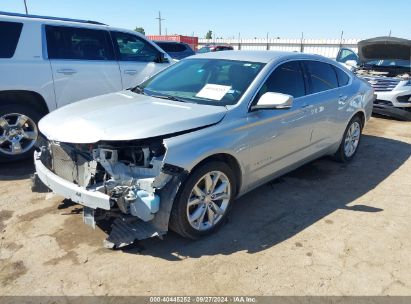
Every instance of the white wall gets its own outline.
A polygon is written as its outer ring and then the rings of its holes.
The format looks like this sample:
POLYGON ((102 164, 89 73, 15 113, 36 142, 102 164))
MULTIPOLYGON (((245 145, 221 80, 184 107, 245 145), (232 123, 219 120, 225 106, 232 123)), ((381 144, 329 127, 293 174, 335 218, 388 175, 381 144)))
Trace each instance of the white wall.
POLYGON ((199 39, 199 48, 207 44, 230 44, 234 49, 238 50, 240 45, 241 50, 267 50, 267 46, 269 50, 286 51, 295 51, 300 52, 302 46, 304 53, 310 53, 322 55, 326 57, 333 58, 337 57, 338 50, 342 47, 352 48, 357 53, 357 44, 361 39, 302 39, 272 39, 259 38, 255 39, 209 39, 199 39))

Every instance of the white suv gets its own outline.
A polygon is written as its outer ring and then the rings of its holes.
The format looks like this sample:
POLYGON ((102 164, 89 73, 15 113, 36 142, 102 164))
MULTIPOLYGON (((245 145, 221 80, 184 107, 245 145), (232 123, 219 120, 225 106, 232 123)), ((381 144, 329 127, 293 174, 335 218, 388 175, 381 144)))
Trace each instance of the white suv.
POLYGON ((39 134, 37 123, 42 116, 57 108, 79 100, 137 86, 140 82, 172 64, 172 59, 155 44, 138 33, 133 31, 114 28, 97 22, 90 21, 7 13, 0 12, 0 162, 21 159, 27 157, 31 154, 39 134))
POLYGON ((351 49, 342 48, 339 52, 336 60, 352 70, 358 76, 369 82, 374 89, 377 97, 374 103, 373 112, 379 114, 403 120, 411 120, 411 40, 392 37, 376 37, 358 42, 358 55, 351 49))

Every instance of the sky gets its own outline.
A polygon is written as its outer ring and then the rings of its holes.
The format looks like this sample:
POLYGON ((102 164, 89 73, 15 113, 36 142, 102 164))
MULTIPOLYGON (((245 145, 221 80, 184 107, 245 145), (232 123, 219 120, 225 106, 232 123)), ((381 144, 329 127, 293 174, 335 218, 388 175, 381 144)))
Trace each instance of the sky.
MULTIPOLYGON (((164 20, 162 24, 164 34, 172 34, 193 35, 203 38, 208 30, 212 30, 217 37, 230 38, 237 38, 240 32, 241 38, 265 38, 268 32, 269 37, 294 38, 299 38, 304 31, 304 38, 322 38, 326 39, 339 38, 342 30, 344 38, 368 38, 387 35, 391 32, 393 36, 411 39, 411 28, 409 23, 411 12, 411 0, 341 0, 337 1, 325 0, 287 0, 283 1, 257 0, 248 1, 236 0, 210 0, 206 1, 192 0, 158 0, 152 1, 144 0, 27 0, 28 9, 30 14, 64 17, 99 21, 116 27, 132 29, 138 26, 145 29, 146 34, 158 34, 158 20, 155 19, 160 11, 164 20)), ((0 0, 0 11, 24 13, 24 0, 0 0)))

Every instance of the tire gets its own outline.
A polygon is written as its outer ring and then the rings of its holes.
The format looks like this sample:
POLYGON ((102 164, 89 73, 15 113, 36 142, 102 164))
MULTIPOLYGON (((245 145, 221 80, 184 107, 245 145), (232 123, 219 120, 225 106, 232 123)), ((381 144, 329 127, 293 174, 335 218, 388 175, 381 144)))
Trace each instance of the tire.
POLYGON ((219 161, 210 161, 200 166, 191 173, 181 187, 175 199, 170 217, 170 229, 186 238, 195 239, 208 235, 218 230, 225 221, 230 210, 237 190, 233 171, 226 163, 219 161), (206 192, 206 189, 213 189, 212 187, 206 188, 206 179, 213 183, 217 179, 217 183, 214 187, 214 191, 209 194, 205 193, 202 197, 194 188, 196 184, 202 193, 206 192), (189 200, 192 202, 199 201, 198 203, 194 204, 189 207, 189 200), (197 221, 190 220, 189 218, 193 219, 200 215, 197 221), (210 179, 205 178, 208 174, 210 179), (222 189, 226 189, 218 194, 222 189), (220 197, 225 199, 216 199, 220 197))
POLYGON ((338 150, 334 156, 336 161, 344 163, 350 162, 354 157, 358 150, 359 145, 361 140, 362 130, 363 127, 362 122, 359 116, 354 116, 350 121, 347 126, 345 131, 340 145, 338 150), (350 148, 345 145, 348 144, 350 148))
POLYGON ((42 116, 39 111, 30 107, 23 105, 15 105, 8 104, 4 105, 0 105, 0 163, 22 160, 32 157, 36 143, 39 138, 39 133, 37 125, 42 116), (9 138, 13 138, 13 142, 19 142, 21 150, 17 144, 13 145, 9 138), (17 123, 18 117, 21 117, 20 124, 17 123), (15 137, 10 137, 11 135, 15 135, 15 137))

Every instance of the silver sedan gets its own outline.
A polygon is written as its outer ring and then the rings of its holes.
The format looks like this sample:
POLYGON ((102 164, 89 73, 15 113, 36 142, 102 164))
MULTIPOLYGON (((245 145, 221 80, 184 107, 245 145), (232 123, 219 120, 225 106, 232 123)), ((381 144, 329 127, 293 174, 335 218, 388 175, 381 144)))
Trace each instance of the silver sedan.
POLYGON ((185 237, 196 238, 209 234, 221 226, 236 198, 277 177, 319 157, 332 154, 339 162, 349 162, 354 158, 360 143, 362 129, 371 115, 374 93, 368 84, 337 63, 324 57, 297 53, 228 51, 197 55, 183 60, 152 77, 133 89, 92 98, 58 109, 41 120, 39 124, 40 131, 48 138, 48 144, 35 154, 37 179, 55 192, 84 206, 84 221, 93 227, 103 219, 114 219, 113 229, 105 244, 110 247, 119 247, 147 237, 164 235, 170 228, 185 237))

